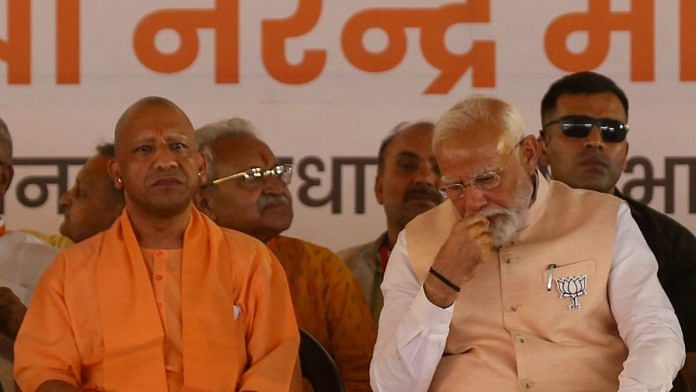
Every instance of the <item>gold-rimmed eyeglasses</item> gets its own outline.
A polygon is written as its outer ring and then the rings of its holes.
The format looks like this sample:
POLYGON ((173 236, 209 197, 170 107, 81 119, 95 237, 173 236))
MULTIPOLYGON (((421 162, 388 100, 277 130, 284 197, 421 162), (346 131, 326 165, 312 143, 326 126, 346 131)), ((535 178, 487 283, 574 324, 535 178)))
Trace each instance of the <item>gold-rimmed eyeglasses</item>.
POLYGON ((464 197, 464 192, 467 187, 474 187, 480 190, 489 190, 494 188, 501 183, 501 176, 504 167, 508 160, 513 154, 522 141, 523 139, 518 142, 503 160, 500 167, 476 176, 465 182, 459 182, 443 186, 439 188, 440 194, 444 197, 454 200, 464 197))
POLYGON ((210 181, 201 186, 202 189, 228 181, 234 180, 238 180, 240 185, 245 188, 250 189, 255 188, 265 183, 266 179, 270 177, 276 177, 286 184, 290 184, 292 176, 292 167, 289 165, 277 165, 267 169, 256 167, 237 173, 210 181))

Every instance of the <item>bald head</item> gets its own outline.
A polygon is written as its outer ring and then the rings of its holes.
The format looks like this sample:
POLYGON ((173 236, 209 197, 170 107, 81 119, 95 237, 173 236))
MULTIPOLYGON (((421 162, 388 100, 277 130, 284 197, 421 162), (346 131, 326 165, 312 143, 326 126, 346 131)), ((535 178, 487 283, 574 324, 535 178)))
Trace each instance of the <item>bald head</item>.
POLYGON ((150 112, 154 110, 176 111, 185 121, 193 132, 193 127, 191 122, 187 115, 174 103, 166 98, 155 96, 149 96, 139 100, 126 109, 117 122, 114 133, 114 141, 117 153, 119 146, 122 142, 124 131, 134 126, 134 122, 140 119, 143 112, 150 112))
POLYGON ((117 188, 125 191, 126 206, 131 216, 139 214, 156 216, 166 218, 185 214, 189 207, 194 193, 205 180, 205 163, 201 155, 197 150, 197 145, 191 122, 182 110, 169 100, 159 97, 147 97, 138 101, 126 109, 115 127, 115 159, 109 165, 109 172, 117 188))

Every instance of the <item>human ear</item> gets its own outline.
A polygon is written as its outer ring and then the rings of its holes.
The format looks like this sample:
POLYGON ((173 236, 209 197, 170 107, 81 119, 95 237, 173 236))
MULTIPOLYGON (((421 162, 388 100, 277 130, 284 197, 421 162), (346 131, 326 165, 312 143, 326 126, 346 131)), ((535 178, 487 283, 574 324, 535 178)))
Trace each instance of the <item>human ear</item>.
POLYGON ((380 205, 383 205, 383 188, 382 175, 378 174, 375 179, 374 190, 375 196, 377 200, 380 205))
POLYGON ((110 159, 107 165, 108 172, 114 184, 114 187, 119 190, 123 190, 123 182, 121 176, 120 167, 118 163, 115 159, 110 159))

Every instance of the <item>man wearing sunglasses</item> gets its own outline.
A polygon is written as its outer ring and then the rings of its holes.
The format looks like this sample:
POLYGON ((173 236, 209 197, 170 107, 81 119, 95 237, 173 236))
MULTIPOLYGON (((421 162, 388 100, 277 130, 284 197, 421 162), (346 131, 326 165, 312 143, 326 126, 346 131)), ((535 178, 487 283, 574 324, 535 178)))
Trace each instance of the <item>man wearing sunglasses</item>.
MULTIPOLYGON (((628 148, 628 99, 622 90, 610 79, 603 75, 592 72, 580 72, 563 77, 552 84, 542 100, 541 106, 542 128, 539 139, 542 150, 540 165, 548 167, 551 177, 572 187, 588 189, 606 193, 612 193, 626 201, 630 207, 632 214, 658 262, 658 277, 675 310, 683 332, 687 352, 696 352, 696 309, 693 305, 693 297, 696 290, 696 239, 691 232, 673 219, 645 205, 629 199, 618 191, 616 184, 626 164, 628 148)), ((688 354, 685 372, 692 384, 696 382, 696 355, 688 354)))
POLYGON ((657 268, 654 258, 626 206, 620 199, 601 193, 575 189, 541 177, 536 169, 540 149, 534 136, 524 136, 524 122, 515 107, 497 99, 475 95, 456 104, 437 121, 432 145, 440 168, 443 195, 449 200, 413 219, 400 234, 391 255, 382 286, 384 302, 371 370, 371 383, 375 391, 501 391, 524 390, 555 391, 666 391, 683 362, 684 348, 678 322, 655 274, 657 268))
POLYGON ((347 391, 369 391, 369 365, 375 338, 375 329, 370 312, 357 282, 345 264, 330 250, 302 240, 279 235, 289 228, 293 218, 292 201, 288 187, 292 173, 291 167, 280 163, 268 146, 255 136, 253 126, 246 120, 234 118, 205 126, 197 131, 198 147, 206 156, 209 182, 202 187, 196 198, 197 207, 221 226, 247 233, 267 244, 281 263, 287 276, 294 308, 299 326, 317 339, 327 350, 335 360, 347 391))

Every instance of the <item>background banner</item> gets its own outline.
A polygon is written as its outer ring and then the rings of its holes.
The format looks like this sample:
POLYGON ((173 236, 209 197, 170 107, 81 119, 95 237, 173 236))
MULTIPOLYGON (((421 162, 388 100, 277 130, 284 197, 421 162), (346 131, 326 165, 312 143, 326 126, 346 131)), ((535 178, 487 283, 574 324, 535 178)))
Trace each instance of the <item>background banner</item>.
POLYGON ((417 0, 328 1, 318 0, 253 0, 52 1, 0 0, 0 115, 7 123, 14 138, 16 175, 2 205, 9 229, 29 228, 53 234, 62 220, 57 207, 57 197, 71 185, 83 159, 92 155, 97 144, 112 140, 114 123, 126 107, 143 96, 160 95, 177 102, 197 126, 234 116, 248 118, 277 155, 293 162, 296 172, 292 185, 296 218, 288 234, 337 249, 373 239, 386 228, 383 212, 372 195, 378 145, 392 127, 403 121, 434 120, 455 102, 472 93, 493 94, 516 105, 523 114, 529 134, 539 132, 539 101, 551 82, 569 72, 592 69, 610 76, 626 91, 630 101, 629 165, 619 186, 631 196, 673 216, 694 232, 696 225, 696 0, 471 0, 467 1, 417 0))

